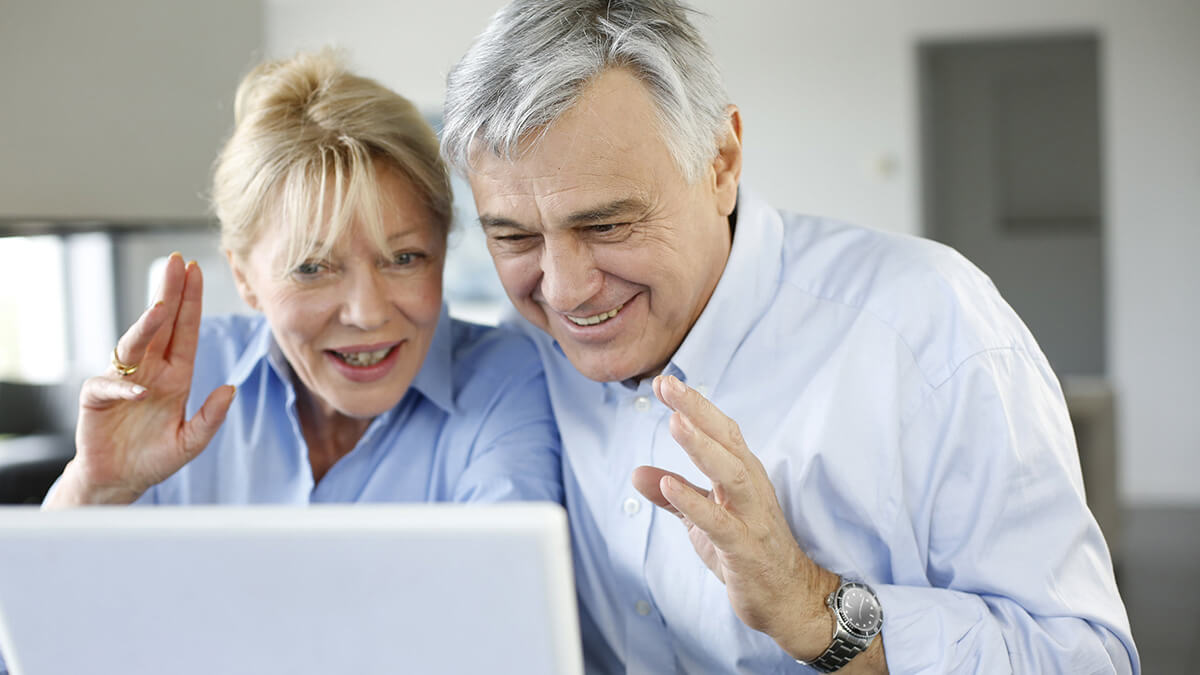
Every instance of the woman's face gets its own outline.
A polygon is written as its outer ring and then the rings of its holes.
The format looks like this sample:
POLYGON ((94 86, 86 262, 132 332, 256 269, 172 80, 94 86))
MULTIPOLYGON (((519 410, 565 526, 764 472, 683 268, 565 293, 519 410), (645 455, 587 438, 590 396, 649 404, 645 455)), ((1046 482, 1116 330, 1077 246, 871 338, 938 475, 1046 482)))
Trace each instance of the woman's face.
POLYGON ((383 255, 358 222, 350 228, 325 259, 311 259, 280 275, 288 244, 278 222, 265 222, 263 232, 244 257, 229 255, 241 297, 251 306, 263 312, 280 347, 297 376, 321 411, 365 419, 376 416, 398 403, 420 369, 434 335, 440 314, 445 239, 406 177, 381 167, 377 175, 383 204, 394 204, 381 215, 390 255, 383 255))

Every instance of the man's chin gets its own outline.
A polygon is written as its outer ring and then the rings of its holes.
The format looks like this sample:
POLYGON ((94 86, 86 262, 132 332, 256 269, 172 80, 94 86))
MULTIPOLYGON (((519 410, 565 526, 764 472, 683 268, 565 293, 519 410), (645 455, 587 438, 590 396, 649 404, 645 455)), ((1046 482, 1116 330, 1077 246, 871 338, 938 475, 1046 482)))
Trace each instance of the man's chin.
MULTIPOLYGON (((575 348, 564 348, 564 353, 578 372, 589 379, 599 382, 618 382, 630 379, 640 379, 646 375, 645 370, 639 363, 623 358, 618 354, 586 351, 575 348)), ((650 375, 656 374, 651 371, 650 375)))

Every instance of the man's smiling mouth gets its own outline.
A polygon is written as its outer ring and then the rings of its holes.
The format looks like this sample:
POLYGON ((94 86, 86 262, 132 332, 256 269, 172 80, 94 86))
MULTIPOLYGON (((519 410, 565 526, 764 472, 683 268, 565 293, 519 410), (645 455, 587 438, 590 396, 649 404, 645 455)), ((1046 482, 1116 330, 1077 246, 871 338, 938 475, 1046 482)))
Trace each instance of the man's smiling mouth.
POLYGON ((573 323, 580 326, 593 326, 604 322, 616 316, 625 305, 622 304, 606 312, 586 317, 577 317, 570 315, 564 315, 573 323))

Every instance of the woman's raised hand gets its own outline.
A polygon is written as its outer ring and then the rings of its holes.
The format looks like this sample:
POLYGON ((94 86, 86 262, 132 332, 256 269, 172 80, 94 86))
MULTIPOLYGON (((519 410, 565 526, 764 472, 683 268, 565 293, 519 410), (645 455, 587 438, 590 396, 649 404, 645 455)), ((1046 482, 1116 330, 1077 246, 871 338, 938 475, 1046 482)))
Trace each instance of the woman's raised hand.
POLYGON ((158 298, 119 340, 113 355, 113 367, 105 374, 88 379, 82 386, 76 436, 76 452, 46 506, 131 503, 154 485, 169 477, 204 449, 223 421, 234 396, 234 386, 226 385, 215 389, 191 421, 185 418, 195 359, 202 308, 202 274, 196 262, 186 264, 177 252, 169 257, 158 298))

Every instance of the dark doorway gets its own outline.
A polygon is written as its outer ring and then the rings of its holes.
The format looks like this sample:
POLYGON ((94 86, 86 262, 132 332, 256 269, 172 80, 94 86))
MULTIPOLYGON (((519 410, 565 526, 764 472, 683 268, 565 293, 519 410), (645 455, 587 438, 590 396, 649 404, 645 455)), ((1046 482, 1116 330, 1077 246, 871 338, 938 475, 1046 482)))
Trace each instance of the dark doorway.
POLYGON ((959 250, 987 273, 1032 331, 1058 374, 1102 375, 1106 372, 1101 127, 1097 38, 1089 35, 1056 36, 924 43, 919 47, 924 155, 925 234, 959 250))

